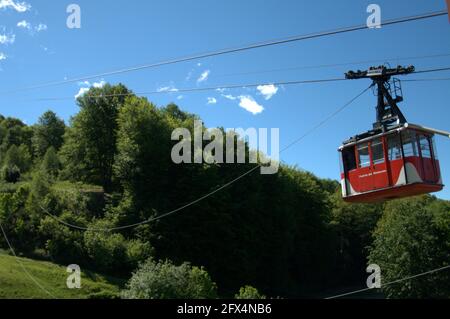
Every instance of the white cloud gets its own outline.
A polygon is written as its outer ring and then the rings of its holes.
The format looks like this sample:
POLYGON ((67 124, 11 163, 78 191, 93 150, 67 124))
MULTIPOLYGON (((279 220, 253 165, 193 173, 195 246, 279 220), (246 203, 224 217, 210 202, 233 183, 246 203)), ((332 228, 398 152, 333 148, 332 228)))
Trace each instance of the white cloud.
POLYGON ((90 82, 88 81, 82 81, 77 83, 79 84, 77 85, 82 86, 91 86, 90 82))
POLYGON ((88 92, 92 87, 95 88, 101 88, 107 83, 103 80, 100 80, 102 81, 92 83, 92 84, 88 81, 77 82, 79 86, 83 86, 85 87, 81 87, 78 92, 75 96, 75 100, 76 99, 82 96, 88 92))
POLYGON ((0 34, 0 44, 13 44, 15 41, 15 35, 13 34, 14 35, 9 35, 9 36, 4 34, 0 34))
POLYGON ((101 88, 107 83, 103 80, 100 80, 102 81, 94 83, 91 85, 95 88, 101 88))
POLYGON ((232 95, 228 94, 226 95, 222 94, 223 97, 230 100, 236 100, 239 98, 232 95))
POLYGON ((182 95, 181 95, 177 96, 178 101, 179 100, 181 100, 185 97, 182 95))
POLYGON ((208 105, 212 105, 217 103, 217 99, 213 97, 208 97, 207 99, 207 103, 208 105))
POLYGON ((269 85, 261 85, 257 87, 257 90, 261 93, 259 94, 263 95, 266 100, 272 99, 271 98, 275 95, 276 95, 279 89, 275 85, 271 84, 269 85))
POLYGON ((28 11, 31 7, 31 5, 25 2, 16 2, 13 0, 0 0, 0 9, 6 9, 10 8, 13 9, 18 12, 22 13, 28 11))
POLYGON ((25 20, 23 20, 17 23, 17 27, 22 28, 29 30, 31 29, 31 23, 30 23, 25 20))
POLYGON ((80 88, 78 93, 75 95, 75 99, 76 99, 82 96, 89 91, 90 88, 84 87, 85 88, 80 88))
POLYGON ((46 31, 48 28, 46 24, 40 23, 39 25, 35 27, 35 29, 37 32, 46 31))
POLYGON ((161 87, 157 89, 157 92, 176 92, 179 90, 172 85, 169 86, 161 87))
POLYGON ((205 70, 200 76, 197 81, 197 83, 199 83, 203 82, 207 80, 210 74, 210 70, 205 70))
POLYGON ((8 59, 7 58, 7 57, 4 53, 0 52, 0 61, 8 59))
POLYGON ((240 101, 239 106, 250 112, 255 115, 261 113, 264 109, 264 107, 256 102, 253 98, 253 97, 246 95, 248 96, 239 96, 240 101))
POLYGON ((33 27, 33 25, 29 22, 25 20, 23 20, 17 23, 17 27, 24 29, 29 31, 30 35, 35 35, 35 33, 39 33, 40 32, 45 31, 49 28, 48 27, 46 24, 40 23, 37 25, 33 27))

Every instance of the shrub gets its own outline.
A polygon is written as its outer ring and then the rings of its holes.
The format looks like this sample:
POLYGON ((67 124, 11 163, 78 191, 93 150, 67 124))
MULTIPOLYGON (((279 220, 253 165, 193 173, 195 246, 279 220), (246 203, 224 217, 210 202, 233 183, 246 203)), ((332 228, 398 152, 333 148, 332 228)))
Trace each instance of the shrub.
POLYGON ((91 225, 91 229, 85 232, 84 237, 84 244, 89 257, 91 258, 96 269, 98 269, 108 273, 114 273, 116 274, 122 272, 126 268, 127 256, 127 247, 125 238, 120 234, 102 230, 110 227, 108 222, 96 222, 91 225))
MULTIPOLYGON (((53 261, 65 264, 76 263, 81 265, 86 258, 83 245, 83 236, 80 230, 73 230, 66 226, 60 223, 52 217, 46 216, 41 222, 39 229, 39 233, 42 237, 47 239, 45 245, 45 247, 53 261)), ((67 223, 82 226, 86 224, 85 220, 69 212, 66 212, 57 218, 67 223)))
POLYGON ((257 289, 251 286, 246 286, 241 288, 240 287, 239 293, 235 295, 235 299, 265 299, 267 298, 263 295, 259 293, 257 289))
POLYGON ((203 268, 193 267, 188 263, 184 263, 179 266, 175 266, 171 261, 164 261, 156 262, 151 259, 149 259, 139 267, 127 284, 127 289, 122 292, 122 297, 128 299, 212 299, 217 297, 217 288, 215 283, 211 279, 209 275, 203 268))

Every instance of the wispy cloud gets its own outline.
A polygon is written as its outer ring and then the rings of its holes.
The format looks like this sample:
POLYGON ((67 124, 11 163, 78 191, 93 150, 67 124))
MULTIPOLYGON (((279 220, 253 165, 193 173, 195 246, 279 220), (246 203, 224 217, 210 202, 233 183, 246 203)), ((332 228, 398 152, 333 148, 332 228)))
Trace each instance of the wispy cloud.
POLYGON ((15 41, 15 36, 14 34, 8 35, 4 34, 0 34, 0 44, 13 44, 15 41))
POLYGON ((19 2, 12 0, 0 0, 0 9, 12 9, 18 12, 22 13, 27 11, 30 10, 31 6, 31 5, 25 2, 19 2))
POLYGON ((207 99, 207 103, 208 105, 212 105, 217 103, 217 99, 213 97, 208 97, 207 99))
POLYGON ((7 58, 7 57, 4 53, 0 52, 0 61, 8 59, 7 58))
POLYGON ((39 25, 35 27, 35 30, 38 32, 45 31, 49 28, 48 27, 46 24, 40 23, 39 25))
POLYGON ((264 107, 256 102, 251 96, 247 95, 245 96, 239 96, 240 101, 239 106, 243 108, 254 115, 258 114, 264 111, 264 107))
POLYGON ((257 90, 261 93, 259 94, 263 95, 266 100, 272 99, 271 98, 275 95, 276 95, 279 89, 275 85, 271 84, 269 85, 261 85, 257 87, 257 90))
POLYGON ((29 22, 25 20, 23 20, 17 23, 17 27, 24 29, 29 31, 31 35, 34 35, 36 31, 38 33, 44 31, 45 31, 49 28, 48 27, 46 24, 40 23, 37 25, 33 27, 33 25, 29 22))
POLYGON ((167 86, 161 87, 157 89, 157 92, 178 92, 178 89, 172 85, 167 86))
POLYGON ((230 100, 236 100, 239 98, 230 94, 222 94, 223 97, 230 100))
POLYGON ((25 20, 23 20, 17 23, 17 27, 29 30, 31 30, 32 26, 31 27, 31 23, 30 23, 25 20))
POLYGON ((209 70, 205 70, 200 76, 197 80, 197 83, 199 83, 203 82, 207 80, 209 76, 211 71, 209 70))

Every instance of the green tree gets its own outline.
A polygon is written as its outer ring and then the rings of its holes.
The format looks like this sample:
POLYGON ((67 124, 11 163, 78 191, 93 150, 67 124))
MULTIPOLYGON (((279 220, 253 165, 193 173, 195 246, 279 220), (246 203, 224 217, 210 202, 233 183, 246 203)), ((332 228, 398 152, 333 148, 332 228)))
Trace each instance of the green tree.
POLYGON ((366 269, 369 252, 368 249, 373 240, 373 233, 383 213, 383 204, 350 204, 343 201, 340 189, 330 196, 332 219, 330 223, 330 229, 335 237, 335 261, 336 269, 333 271, 338 275, 334 277, 342 282, 350 282, 359 283, 367 277, 366 269))
POLYGON ((4 160, 3 165, 9 167, 17 166, 21 173, 25 173, 30 169, 32 162, 30 153, 26 145, 23 144, 18 147, 15 145, 11 146, 6 153, 4 160))
POLYGON ((41 158, 51 146, 57 151, 60 149, 63 143, 63 138, 65 131, 65 125, 64 121, 57 117, 55 113, 51 111, 47 111, 39 118, 38 122, 34 127, 34 133, 32 138, 32 142, 34 154, 37 158, 41 158))
POLYGON ((179 266, 175 266, 171 261, 157 262, 149 259, 139 267, 127 284, 127 288, 122 293, 123 298, 130 299, 213 299, 217 297, 217 287, 208 274, 203 268, 193 267, 188 263, 184 263, 179 266))
POLYGON ((266 299, 266 297, 264 295, 260 294, 258 290, 255 288, 251 286, 247 286, 240 288, 239 293, 235 295, 235 299, 266 299))
POLYGON ((60 168, 60 163, 59 158, 54 147, 52 146, 47 149, 41 164, 41 169, 52 178, 56 178, 58 175, 60 168))
POLYGON ((162 208, 163 202, 167 202, 166 196, 168 187, 172 184, 172 180, 166 175, 171 164, 170 154, 171 146, 171 132, 156 107, 143 98, 133 97, 127 98, 124 106, 120 111, 118 122, 119 126, 117 144, 118 151, 115 162, 114 169, 116 179, 124 190, 124 203, 129 199, 132 206, 128 211, 127 222, 132 222, 143 216, 150 217, 153 213, 152 208, 162 208))
POLYGON ((0 122, 0 154, 3 156, 12 145, 20 146, 21 144, 26 145, 31 150, 31 139, 33 134, 33 130, 18 119, 12 118, 6 118, 0 122))
POLYGON ((114 158, 116 154, 117 119, 119 111, 122 107, 126 98, 131 92, 124 86, 120 84, 115 86, 107 84, 101 88, 91 88, 86 94, 76 99, 81 111, 71 120, 71 128, 66 132, 65 139, 65 143, 61 150, 61 155, 64 169, 64 176, 74 180, 80 180, 96 184, 102 185, 107 193, 112 190, 112 177, 114 158))
POLYGON ((383 290, 389 298, 448 298, 450 294, 450 273, 446 271, 432 273, 425 276, 410 279, 388 285, 385 284, 395 281, 400 280, 449 265, 450 257, 450 204, 430 196, 422 196, 390 202, 386 204, 384 215, 380 221, 374 235, 374 241, 370 254, 370 263, 379 265, 381 269, 383 290))

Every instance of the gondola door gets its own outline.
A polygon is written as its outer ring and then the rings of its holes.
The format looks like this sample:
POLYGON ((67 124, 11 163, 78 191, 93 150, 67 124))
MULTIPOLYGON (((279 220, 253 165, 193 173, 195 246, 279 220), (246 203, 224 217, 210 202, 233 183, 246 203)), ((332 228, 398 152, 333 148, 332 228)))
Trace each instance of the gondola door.
POLYGON ((390 186, 388 168, 386 160, 384 142, 384 138, 376 138, 370 142, 371 156, 371 160, 372 158, 371 164, 373 184, 373 188, 374 190, 386 188, 390 186))
POLYGON ((418 137, 419 146, 420 154, 422 162, 422 177, 424 181, 432 183, 436 183, 438 179, 436 171, 435 162, 433 156, 432 148, 430 142, 431 142, 429 137, 425 135, 420 134, 418 137))
POLYGON ((375 188, 373 186, 372 167, 369 144, 368 142, 364 142, 357 145, 356 149, 357 151, 357 161, 358 169, 353 171, 349 173, 351 175, 350 179, 355 181, 355 188, 359 193, 371 191, 375 188))

